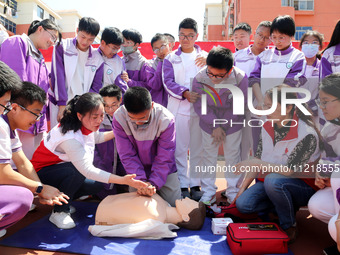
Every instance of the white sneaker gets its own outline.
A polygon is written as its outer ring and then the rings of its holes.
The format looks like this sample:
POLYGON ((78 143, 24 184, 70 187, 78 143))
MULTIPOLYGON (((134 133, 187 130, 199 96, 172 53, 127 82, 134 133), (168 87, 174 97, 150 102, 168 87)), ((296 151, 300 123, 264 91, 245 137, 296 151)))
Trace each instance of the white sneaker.
POLYGON ((214 194, 212 197, 210 196, 203 195, 199 201, 202 202, 207 205, 211 205, 216 202, 216 197, 214 194))
POLYGON ((51 217, 50 215, 49 221, 56 225, 58 228, 63 229, 70 229, 75 227, 76 226, 74 222, 69 213, 61 212, 52 212, 51 217))
POLYGON ((76 208, 73 206, 71 205, 69 206, 70 210, 70 214, 72 214, 76 212, 76 208))
POLYGON ((36 205, 35 204, 31 204, 31 206, 29 210, 29 212, 30 212, 36 209, 36 205))
POLYGON ((1 231, 0 229, 0 238, 4 236, 4 234, 5 236, 7 232, 6 229, 2 229, 1 231))

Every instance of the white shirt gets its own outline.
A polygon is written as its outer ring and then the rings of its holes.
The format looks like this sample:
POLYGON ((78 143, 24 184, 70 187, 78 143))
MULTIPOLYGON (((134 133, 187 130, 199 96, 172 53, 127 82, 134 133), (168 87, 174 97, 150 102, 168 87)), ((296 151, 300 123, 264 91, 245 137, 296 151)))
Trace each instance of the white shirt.
POLYGON ((87 92, 89 92, 84 90, 84 84, 85 66, 88 58, 89 52, 89 50, 85 51, 85 52, 78 49, 77 48, 78 53, 77 66, 74 75, 72 79, 72 84, 70 84, 68 91, 68 100, 71 100, 74 96, 79 95, 81 95, 87 92), (75 84, 82 84, 79 86, 80 85, 75 86, 75 84))

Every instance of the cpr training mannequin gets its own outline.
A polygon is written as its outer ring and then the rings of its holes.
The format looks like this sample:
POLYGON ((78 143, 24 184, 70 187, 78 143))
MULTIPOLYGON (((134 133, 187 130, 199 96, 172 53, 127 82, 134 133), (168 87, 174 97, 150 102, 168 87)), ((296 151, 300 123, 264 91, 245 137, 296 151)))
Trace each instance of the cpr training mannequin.
POLYGON ((180 200, 176 200, 176 207, 172 207, 156 193, 152 197, 139 195, 135 192, 107 196, 99 205, 97 209, 94 226, 90 226, 89 230, 93 235, 102 236, 113 236, 157 239, 167 237, 175 237, 178 235, 168 230, 179 229, 175 225, 192 230, 198 230, 202 228, 204 222, 206 209, 203 203, 199 203, 188 198, 180 200), (122 227, 126 227, 127 232, 122 231, 122 227), (110 232, 114 229, 113 233, 110 232))

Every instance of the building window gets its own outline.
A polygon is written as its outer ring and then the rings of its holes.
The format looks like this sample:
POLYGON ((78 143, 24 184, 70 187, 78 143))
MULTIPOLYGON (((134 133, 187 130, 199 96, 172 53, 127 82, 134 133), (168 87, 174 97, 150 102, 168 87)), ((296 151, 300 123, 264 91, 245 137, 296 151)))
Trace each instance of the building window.
POLYGON ((37 6, 37 16, 41 18, 42 19, 44 19, 44 9, 39 6, 37 6))
POLYGON ((308 30, 312 30, 312 27, 308 26, 298 27, 297 25, 296 29, 295 38, 296 40, 300 40, 303 34, 308 30))
POLYGON ((55 17, 50 14, 49 17, 50 20, 54 22, 55 22, 55 17))
POLYGON ((294 0, 294 6, 295 10, 314 10, 314 0, 294 0))
POLYGON ((14 23, 2 16, 0 16, 0 19, 4 26, 7 30, 13 32, 15 35, 16 33, 16 24, 14 23))

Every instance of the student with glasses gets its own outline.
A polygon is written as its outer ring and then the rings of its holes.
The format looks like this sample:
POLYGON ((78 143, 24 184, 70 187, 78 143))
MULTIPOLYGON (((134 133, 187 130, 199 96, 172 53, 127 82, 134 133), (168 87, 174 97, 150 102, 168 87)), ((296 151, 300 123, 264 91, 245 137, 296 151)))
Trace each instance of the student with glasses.
MULTIPOLYGON (((198 99, 194 104, 195 113, 199 116, 199 128, 202 134, 203 160, 201 169, 217 166, 218 148, 223 144, 225 163, 226 166, 233 166, 241 160, 240 155, 240 150, 243 125, 238 125, 230 126, 231 122, 243 123, 245 115, 233 115, 233 100, 235 100, 231 95, 228 89, 220 89, 215 86, 222 84, 230 84, 241 89, 244 97, 244 101, 237 104, 246 106, 247 96, 248 80, 244 71, 233 65, 234 61, 232 52, 228 49, 220 46, 212 49, 209 53, 207 59, 207 66, 202 69, 195 77, 193 81, 193 91, 200 95, 198 99), (213 119, 227 119, 229 124, 213 126, 213 119), (202 114, 202 100, 203 94, 210 98, 207 99, 206 114, 202 114), (208 94, 207 92, 211 93, 216 101, 216 104, 208 94), (214 92, 217 92, 219 100, 214 92)), ((208 173, 201 175, 201 187, 204 192, 200 202, 210 205, 216 201, 215 193, 217 188, 215 184, 216 173, 208 173)), ((230 204, 234 199, 239 189, 237 184, 243 179, 235 175, 230 171, 225 173, 227 184, 227 188, 225 193, 230 204)))
POLYGON ((163 59, 171 52, 168 39, 164 34, 157 33, 151 40, 151 46, 153 50, 156 55, 153 59, 149 61, 149 65, 146 70, 147 70, 148 84, 153 101, 167 107, 168 99, 168 94, 163 85, 162 76, 163 59))
POLYGON ((68 197, 57 189, 46 184, 42 184, 32 165, 23 152, 21 143, 17 133, 17 129, 26 130, 38 121, 35 115, 39 115, 45 105, 46 97, 46 92, 38 86, 28 82, 22 82, 16 73, 0 60, 0 158, 0 215, 4 216, 0 221, 0 238, 6 233, 5 229, 11 226, 24 217, 29 210, 32 204, 34 196, 33 194, 38 195, 40 203, 50 205, 67 203, 68 197), (12 168, 15 164, 17 171, 12 168), (11 98, 12 104, 9 102, 11 98))
POLYGON ((198 38, 197 22, 191 18, 185 18, 179 25, 178 32, 180 47, 166 56, 163 62, 162 76, 164 86, 169 95, 167 107, 175 117, 176 121, 176 149, 175 154, 176 162, 183 198, 188 197, 198 201, 202 195, 200 188, 201 185, 199 177, 194 178, 190 175, 196 165, 201 165, 202 152, 203 152, 201 144, 202 139, 199 127, 199 118, 194 111, 190 111, 191 103, 197 99, 198 93, 191 92, 192 80, 195 76, 205 64, 202 65, 201 59, 206 57, 207 53, 203 51, 195 43, 198 38), (188 150, 190 150, 189 158, 190 162, 190 170, 188 164, 188 150))
MULTIPOLYGON (((24 34, 19 36, 13 36, 9 38, 1 45, 0 54, 0 60, 3 61, 11 67, 19 76, 22 80, 32 82, 42 88, 47 94, 49 87, 49 72, 42 54, 40 51, 41 49, 45 50, 57 43, 61 39, 61 34, 57 25, 49 19, 46 19, 41 21, 33 21, 28 30, 28 35, 24 34)), ((45 105, 42 112, 44 115, 31 127, 26 131, 18 131, 19 136, 23 144, 23 150, 27 157, 31 160, 34 151, 38 146, 47 130, 47 119, 45 114, 47 105, 45 105)))
POLYGON ((339 218, 339 214, 340 208, 339 204, 340 198, 340 173, 339 169, 340 159, 340 148, 339 144, 340 138, 340 73, 335 73, 329 75, 321 81, 319 88, 319 98, 317 102, 323 113, 324 117, 327 121, 321 131, 321 133, 325 142, 325 149, 318 164, 323 168, 315 173, 315 184, 319 189, 309 201, 308 208, 311 214, 316 218, 328 224, 328 228, 331 236, 338 244, 338 248, 340 243, 339 236, 340 231, 339 218))
POLYGON ((152 102, 151 96, 147 89, 140 87, 132 87, 127 90, 123 97, 124 106, 122 106, 115 112, 112 125, 119 156, 127 174, 137 174, 136 179, 146 182, 150 188, 154 187, 154 191, 150 189, 141 190, 137 192, 142 195, 152 196, 156 192, 173 207, 175 204, 175 200, 181 198, 180 188, 175 161, 175 121, 173 115, 164 107, 159 104, 152 102))
POLYGON ((126 70, 124 62, 117 53, 122 49, 120 48, 124 41, 123 36, 121 32, 118 28, 113 27, 109 27, 104 29, 101 38, 101 42, 98 51, 103 58, 104 62, 104 67, 103 86, 105 86, 113 84, 117 85, 121 89, 124 94, 128 87, 125 81, 122 80, 121 75, 126 70))
MULTIPOLYGON (((85 195, 95 195, 102 187, 101 183, 113 183, 130 185, 136 188, 147 187, 145 183, 133 179, 134 175, 129 175, 121 177, 111 173, 101 170, 93 165, 94 153, 94 147, 96 143, 100 143, 112 140, 114 136, 112 131, 104 132, 100 132, 99 128, 104 118, 104 106, 102 97, 98 94, 88 92, 69 101, 59 125, 55 126, 48 134, 41 143, 35 152, 31 161, 40 178, 43 182, 55 187, 62 191, 69 197, 71 201, 85 195)), ((75 223, 71 216, 72 211, 69 204, 55 205, 49 220, 59 228, 64 229, 75 228, 75 223)))
POLYGON ((96 20, 90 17, 84 17, 79 20, 78 28, 76 29, 77 34, 75 38, 71 38, 63 39, 61 43, 54 47, 52 59, 51 82, 52 89, 50 91, 50 104, 49 102, 51 127, 54 127, 60 121, 68 101, 72 99, 76 95, 81 95, 87 92, 94 92, 98 93, 102 86, 103 78, 104 62, 102 56, 91 46, 99 32, 100 26, 96 20))

